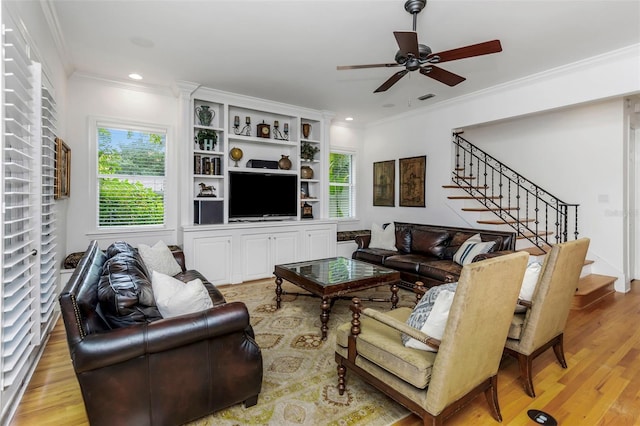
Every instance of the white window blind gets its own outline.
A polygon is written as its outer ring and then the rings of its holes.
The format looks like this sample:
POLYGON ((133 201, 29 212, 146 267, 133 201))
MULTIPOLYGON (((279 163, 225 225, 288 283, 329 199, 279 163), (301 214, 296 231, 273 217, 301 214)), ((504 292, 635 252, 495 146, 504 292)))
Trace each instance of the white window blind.
POLYGON ((353 155, 349 153, 331 152, 329 164, 329 217, 334 219, 355 217, 355 185, 353 159, 353 155))
POLYGON ((165 210, 166 130, 149 130, 128 126, 111 126, 98 123, 96 131, 97 149, 98 178, 97 187, 99 196, 98 203, 98 227, 124 227, 154 225, 163 225, 165 221, 165 210))
POLYGON ((56 211, 54 195, 56 134, 57 115, 56 104, 51 86, 44 77, 41 89, 41 136, 42 140, 41 147, 41 230, 40 253, 40 319, 43 336, 54 326, 54 310, 56 302, 56 283, 58 278, 56 256, 57 237, 56 228, 56 211))
POLYGON ((35 349, 40 340, 39 301, 39 271, 38 258, 40 185, 38 168, 40 164, 39 138, 40 132, 39 114, 40 67, 31 61, 29 47, 25 39, 3 9, 2 46, 3 84, 2 103, 4 122, 2 153, 3 172, 2 177, 2 223, 2 301, 0 337, 1 345, 0 370, 2 413, 4 418, 9 401, 14 400, 34 358, 35 349))

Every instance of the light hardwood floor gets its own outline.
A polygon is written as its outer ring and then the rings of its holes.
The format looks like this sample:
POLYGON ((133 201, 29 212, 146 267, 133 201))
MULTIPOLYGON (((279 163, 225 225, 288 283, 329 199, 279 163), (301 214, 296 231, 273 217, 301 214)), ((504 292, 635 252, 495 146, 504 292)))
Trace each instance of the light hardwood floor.
MULTIPOLYGON (((550 349, 534 361, 534 385, 538 396, 534 399, 528 397, 519 383, 517 365, 511 358, 504 361, 499 374, 499 400, 505 425, 530 425, 535 424, 527 415, 527 410, 536 409, 550 413, 562 425, 640 425, 640 282, 634 281, 628 294, 615 293, 594 306, 571 312, 565 335, 565 351, 569 369, 561 369, 550 349)), ((61 320, 55 327, 39 364, 11 424, 15 426, 29 425, 86 425, 87 421, 79 388, 71 364, 63 326, 61 320)), ((484 397, 480 396, 447 421, 447 425, 499 424, 490 416, 484 397)), ((394 426, 415 426, 423 424, 418 417, 411 415, 398 422, 394 426)))

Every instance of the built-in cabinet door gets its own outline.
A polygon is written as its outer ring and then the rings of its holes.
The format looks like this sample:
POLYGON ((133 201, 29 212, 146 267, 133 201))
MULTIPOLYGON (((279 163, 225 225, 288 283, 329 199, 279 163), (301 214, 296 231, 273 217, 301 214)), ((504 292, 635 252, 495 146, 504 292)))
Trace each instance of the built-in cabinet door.
POLYGON ((243 281, 254 280, 269 276, 272 271, 270 260, 271 234, 251 234, 240 237, 242 242, 243 270, 242 277, 243 281))
POLYGON ((199 238, 194 239, 193 248, 194 264, 196 269, 208 279, 213 285, 227 284, 231 282, 232 252, 232 240, 231 236, 199 238))
POLYGON ((334 257, 336 252, 336 238, 335 231, 330 228, 322 228, 318 229, 308 229, 304 231, 305 250, 306 260, 320 259, 330 257, 334 257))
POLYGON ((255 280, 272 276, 275 264, 291 263, 296 261, 298 257, 299 247, 299 232, 279 232, 277 233, 269 233, 242 235, 243 271, 243 281, 255 280))

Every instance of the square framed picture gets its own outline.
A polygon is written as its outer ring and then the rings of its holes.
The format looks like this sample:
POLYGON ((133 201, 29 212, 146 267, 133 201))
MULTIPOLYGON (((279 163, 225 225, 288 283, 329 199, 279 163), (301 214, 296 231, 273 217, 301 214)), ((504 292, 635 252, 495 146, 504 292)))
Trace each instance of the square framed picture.
POLYGON ((388 160, 390 161, 374 162, 373 165, 373 206, 386 206, 395 207, 395 160, 388 160))
POLYGON ((417 157, 404 158, 399 160, 400 170, 400 196, 399 205, 406 207, 425 207, 425 189, 426 167, 426 156, 419 156, 417 157))
POLYGON ((55 142, 56 147, 55 158, 55 170, 54 193, 54 199, 68 198, 70 195, 70 170, 71 152, 70 148, 66 145, 62 139, 56 137, 55 142))

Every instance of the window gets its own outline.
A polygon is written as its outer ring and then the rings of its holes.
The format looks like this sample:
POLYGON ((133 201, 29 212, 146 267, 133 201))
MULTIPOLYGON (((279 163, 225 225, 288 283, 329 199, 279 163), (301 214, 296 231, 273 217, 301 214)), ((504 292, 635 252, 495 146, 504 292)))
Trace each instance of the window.
POLYGON ((355 186, 354 157, 351 153, 331 152, 329 159, 329 217, 337 219, 355 217, 355 186))
POLYGON ((97 122, 96 129, 97 134, 98 196, 98 228, 165 225, 165 210, 166 130, 146 129, 135 126, 112 126, 97 122))

